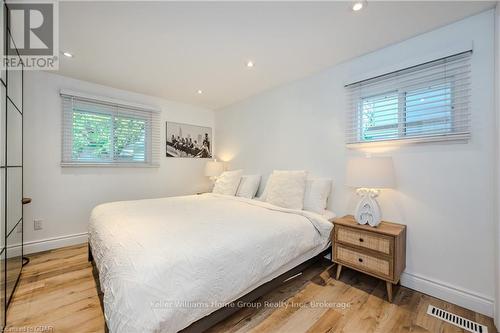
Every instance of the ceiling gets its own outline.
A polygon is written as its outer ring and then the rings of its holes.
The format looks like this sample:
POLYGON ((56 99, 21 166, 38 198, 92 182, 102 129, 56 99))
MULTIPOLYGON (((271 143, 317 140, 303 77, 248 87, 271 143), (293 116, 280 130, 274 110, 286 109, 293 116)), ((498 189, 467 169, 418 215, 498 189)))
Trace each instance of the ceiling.
POLYGON ((281 84, 303 77, 327 67, 447 24, 495 6, 495 2, 376 2, 370 1, 361 12, 352 12, 349 2, 60 2, 60 49, 74 54, 73 58, 61 57, 60 74, 105 85, 213 109, 220 108, 281 84), (256 63, 253 68, 246 67, 248 59, 256 63))

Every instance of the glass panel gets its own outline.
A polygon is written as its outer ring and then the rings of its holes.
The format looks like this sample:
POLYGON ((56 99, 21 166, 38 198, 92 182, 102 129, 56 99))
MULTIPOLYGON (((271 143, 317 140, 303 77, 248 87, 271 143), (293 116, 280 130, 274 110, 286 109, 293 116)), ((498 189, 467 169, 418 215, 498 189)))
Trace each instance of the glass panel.
MULTIPOLYGON (((19 112, 13 105, 10 101, 7 101, 7 162, 7 166, 20 166, 22 163, 22 116, 19 112)), ((10 76, 9 79, 10 82, 10 76)))
POLYGON ((6 109, 6 98, 5 100, 6 94, 6 88, 2 85, 0 83, 0 164, 1 166, 5 166, 5 129, 6 109))
POLYGON ((146 128, 146 120, 139 118, 116 116, 114 119, 114 160, 129 162, 145 162, 146 160, 145 150, 146 128))
POLYGON ((5 198, 6 200, 5 191, 5 175, 6 169, 2 168, 0 170, 0 252, 5 246, 5 198))
POLYGON ((12 101, 18 109, 22 112, 22 106, 23 108, 22 101, 22 67, 15 67, 15 69, 8 69, 7 95, 12 101))
POLYGON ((0 331, 3 331, 3 329, 5 321, 5 253, 6 253, 5 249, 3 249, 0 255, 0 331))
POLYGON ((107 161, 111 160, 112 148, 112 138, 111 133, 113 124, 111 115, 107 114, 83 112, 74 110, 73 114, 72 159, 76 161, 92 162, 93 161, 107 161))
POLYGON ((448 133, 452 131, 452 94, 450 84, 446 84, 428 87, 413 91, 406 92, 406 135, 418 134, 423 132, 440 134, 444 133, 448 133))
POLYGON ((18 167, 14 168, 6 168, 7 176, 7 234, 11 231, 22 217, 22 168, 18 167))
MULTIPOLYGON (((5 6, 2 1, 0 8, 0 48, 1 56, 3 57, 5 53, 5 42, 4 44, 5 38, 5 29, 4 24, 6 9, 5 11, 5 6)), ((5 84, 6 80, 6 71, 1 69, 0 70, 0 77, 1 79, 5 84)))
POLYGON ((22 112, 22 70, 9 70, 8 74, 7 91, 8 96, 12 102, 16 105, 18 109, 22 112))
POLYGON ((392 92, 384 94, 363 98, 360 103, 361 121, 361 139, 364 141, 369 141, 381 139, 388 139, 397 137, 399 133, 398 130, 398 92, 392 92))
POLYGON ((7 257, 7 281, 6 286, 7 292, 6 296, 8 301, 14 289, 16 282, 21 271, 22 265, 22 222, 20 222, 17 228, 8 236, 7 241, 6 255, 7 257))

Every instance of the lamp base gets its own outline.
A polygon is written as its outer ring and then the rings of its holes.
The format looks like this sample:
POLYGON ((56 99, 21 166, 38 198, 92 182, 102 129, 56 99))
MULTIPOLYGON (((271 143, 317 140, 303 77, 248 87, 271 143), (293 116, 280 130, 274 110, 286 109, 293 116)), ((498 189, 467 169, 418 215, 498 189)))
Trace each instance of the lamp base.
POLYGON ((209 176, 209 187, 207 192, 212 192, 215 185, 215 183, 218 177, 216 176, 209 176))
POLYGON ((363 225, 368 224, 373 227, 375 227, 380 224, 381 220, 381 213, 380 208, 375 198, 378 196, 378 191, 371 189, 358 189, 356 192, 361 198, 357 205, 355 214, 355 218, 358 223, 363 225))

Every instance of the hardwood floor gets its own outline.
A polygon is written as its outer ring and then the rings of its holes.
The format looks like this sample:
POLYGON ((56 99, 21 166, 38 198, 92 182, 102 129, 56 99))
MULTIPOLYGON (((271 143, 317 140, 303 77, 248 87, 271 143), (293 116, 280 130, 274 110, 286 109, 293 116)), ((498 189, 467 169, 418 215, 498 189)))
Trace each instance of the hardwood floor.
MULTIPOLYGON (((496 332, 492 319, 443 301, 403 287, 396 287, 393 305, 387 302, 385 296, 385 282, 345 269, 339 281, 334 279, 335 269, 327 260, 314 265, 302 275, 256 301, 246 308, 209 330, 210 333, 223 332, 351 332, 465 332, 456 327, 425 314, 429 303, 488 326, 490 332, 496 332)), ((104 332, 104 321, 95 282, 92 273, 92 266, 87 261, 87 248, 86 244, 46 252, 30 256, 31 263, 24 267, 21 279, 8 312, 8 326, 6 331, 14 331, 19 328, 38 328, 38 332, 66 332, 70 333, 85 332, 104 332)))
POLYGON ((64 248, 29 256, 31 262, 23 268, 22 275, 7 314, 8 319, 6 332, 10 328, 35 327, 46 328, 46 332, 104 332, 104 320, 96 286, 92 273, 92 266, 87 260, 87 246, 83 245, 64 248))

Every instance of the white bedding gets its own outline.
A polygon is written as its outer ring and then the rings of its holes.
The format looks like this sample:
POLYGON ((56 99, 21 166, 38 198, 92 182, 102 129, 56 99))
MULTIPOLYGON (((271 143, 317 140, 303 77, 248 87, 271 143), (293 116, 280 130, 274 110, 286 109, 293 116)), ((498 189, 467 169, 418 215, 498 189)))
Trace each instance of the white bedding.
POLYGON ((224 304, 235 300, 264 283, 269 281, 325 249, 328 243, 332 225, 320 215, 304 211, 289 210, 251 199, 210 194, 110 203, 97 206, 90 216, 89 239, 97 268, 104 297, 104 312, 110 332, 176 332, 216 310, 224 304))

